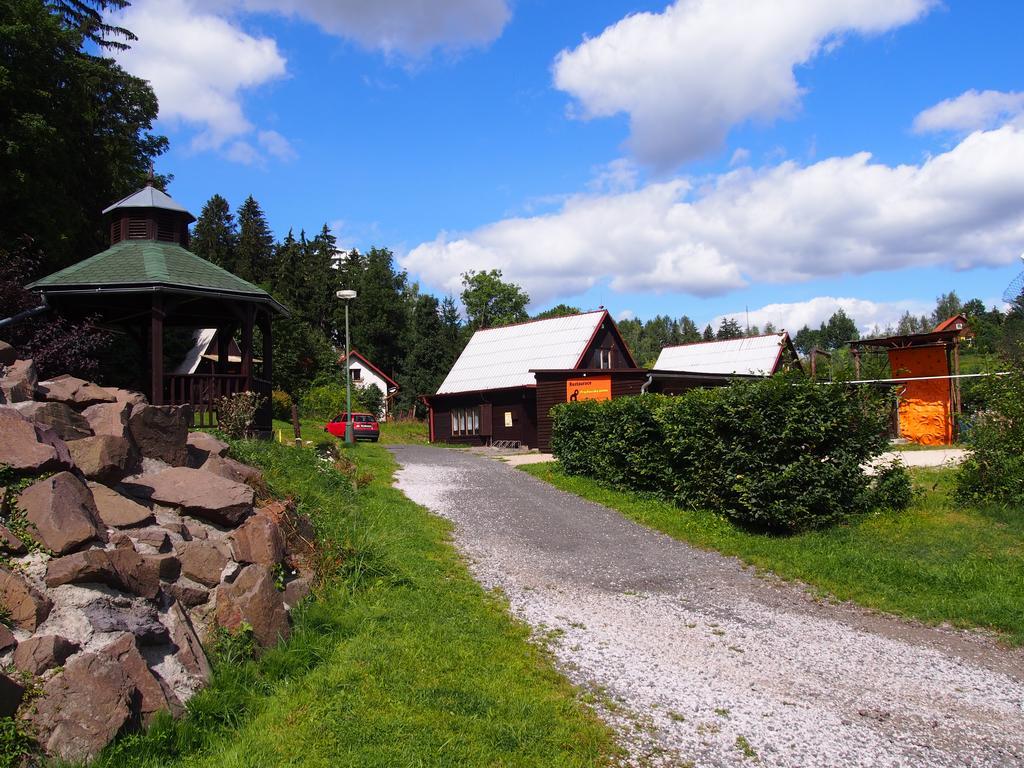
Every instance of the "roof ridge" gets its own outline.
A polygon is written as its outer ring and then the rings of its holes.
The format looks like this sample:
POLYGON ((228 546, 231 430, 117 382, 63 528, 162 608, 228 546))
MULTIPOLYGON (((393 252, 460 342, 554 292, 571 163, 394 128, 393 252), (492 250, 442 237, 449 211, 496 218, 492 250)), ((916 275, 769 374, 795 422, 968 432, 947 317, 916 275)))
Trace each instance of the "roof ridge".
POLYGON ((544 318, 537 318, 504 325, 477 329, 473 334, 489 331, 493 331, 543 322, 551 321, 575 317, 580 317, 591 314, 607 314, 607 309, 599 309, 559 316, 544 318))
POLYGON ((676 349, 684 347, 690 347, 705 344, 730 342, 731 341, 742 341, 751 339, 772 337, 788 335, 788 331, 784 330, 774 333, 766 333, 740 337, 731 339, 719 339, 703 340, 696 342, 690 342, 674 345, 669 345, 662 347, 663 350, 668 349, 676 349))

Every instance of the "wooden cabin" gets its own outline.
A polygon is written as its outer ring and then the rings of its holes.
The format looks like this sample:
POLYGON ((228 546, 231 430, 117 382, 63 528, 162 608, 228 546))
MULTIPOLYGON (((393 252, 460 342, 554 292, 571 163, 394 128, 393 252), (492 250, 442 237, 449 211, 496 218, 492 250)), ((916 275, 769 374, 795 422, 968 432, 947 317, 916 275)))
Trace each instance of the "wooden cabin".
POLYGON ((423 398, 429 409, 430 441, 479 445, 503 444, 549 449, 551 429, 550 408, 571 399, 610 399, 614 396, 639 393, 647 372, 639 368, 608 312, 603 310, 479 330, 475 333, 437 391, 423 398))

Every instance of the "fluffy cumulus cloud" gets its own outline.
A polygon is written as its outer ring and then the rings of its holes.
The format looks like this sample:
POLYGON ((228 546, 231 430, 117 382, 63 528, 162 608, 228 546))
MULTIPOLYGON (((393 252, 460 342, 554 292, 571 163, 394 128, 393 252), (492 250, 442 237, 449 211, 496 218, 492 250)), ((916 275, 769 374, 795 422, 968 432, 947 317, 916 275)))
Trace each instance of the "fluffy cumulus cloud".
POLYGON ((914 130, 919 133, 940 132, 968 133, 975 130, 990 128, 999 124, 1024 117, 1024 92, 1004 92, 992 90, 980 91, 971 89, 954 98, 947 99, 921 112, 914 120, 914 130))
POLYGON ((256 152, 252 145, 235 140, 254 131, 254 127, 244 112, 242 101, 243 92, 284 76, 287 63, 272 38, 251 36, 226 18, 209 14, 186 0, 137 0, 116 18, 116 22, 133 31, 139 38, 129 50, 115 54, 128 71, 151 82, 159 101, 161 119, 184 124, 199 129, 192 143, 195 150, 227 148, 228 157, 251 163, 251 154, 245 148, 256 152))
POLYGON ((330 34, 353 40, 367 48, 392 53, 420 56, 435 48, 458 49, 488 44, 499 36, 510 16, 509 0, 241 0, 249 10, 272 12, 295 16, 313 22, 330 34))
POLYGON ((554 63, 554 83, 577 100, 576 112, 585 119, 627 113, 631 124, 630 146, 640 160, 662 168, 671 167, 721 146, 730 126, 751 119, 770 120, 797 108, 802 93, 793 69, 834 48, 848 33, 877 34, 917 20, 936 3, 932 0, 679 0, 660 13, 640 13, 628 16, 572 50, 561 51, 554 63))
POLYGON ((711 326, 717 328, 724 318, 735 318, 743 325, 749 317, 749 323, 762 328, 770 322, 778 330, 787 330, 794 334, 806 325, 813 328, 828 320, 837 310, 842 309, 850 318, 854 319, 862 332, 869 332, 876 328, 883 329, 891 325, 895 326, 906 310, 917 316, 930 313, 933 307, 917 300, 908 300, 893 302, 877 302, 857 298, 822 296, 801 302, 769 304, 759 308, 717 316, 711 320, 711 326))
POLYGON ((441 289, 457 292, 464 270, 500 268, 507 277, 524 285, 536 303, 581 292, 605 280, 618 291, 685 292, 696 295, 722 294, 750 283, 778 283, 915 266, 944 265, 959 268, 1010 263, 1024 249, 1024 129, 1008 125, 995 130, 970 134, 952 149, 918 164, 892 166, 874 162, 868 153, 830 158, 805 166, 791 161, 761 169, 741 167, 719 176, 692 182, 679 179, 651 184, 629 192, 572 196, 553 214, 506 219, 463 234, 443 233, 413 249, 403 260, 404 266, 441 289))

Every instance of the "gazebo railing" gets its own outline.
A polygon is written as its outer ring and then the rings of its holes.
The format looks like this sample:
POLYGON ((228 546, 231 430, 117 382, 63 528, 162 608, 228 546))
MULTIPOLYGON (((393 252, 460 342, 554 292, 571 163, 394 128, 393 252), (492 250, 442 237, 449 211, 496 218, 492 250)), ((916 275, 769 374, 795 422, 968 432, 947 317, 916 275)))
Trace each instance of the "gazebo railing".
POLYGON ((271 383, 260 378, 234 374, 170 374, 164 376, 165 382, 164 402, 169 405, 191 405, 196 417, 196 425, 203 427, 215 427, 217 423, 217 402, 220 398, 251 390, 264 397, 264 402, 256 413, 255 426, 258 431, 267 431, 271 430, 271 383))

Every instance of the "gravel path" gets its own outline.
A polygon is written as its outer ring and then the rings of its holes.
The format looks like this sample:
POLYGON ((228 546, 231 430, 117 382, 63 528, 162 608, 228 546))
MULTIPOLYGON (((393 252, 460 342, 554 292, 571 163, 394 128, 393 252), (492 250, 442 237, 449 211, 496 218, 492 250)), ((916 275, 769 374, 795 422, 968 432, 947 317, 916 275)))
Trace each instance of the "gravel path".
POLYGON ((626 520, 613 511, 562 492, 502 463, 461 452, 422 446, 394 447, 401 468, 396 483, 410 498, 456 523, 456 539, 479 582, 505 592, 515 615, 530 623, 549 646, 565 674, 590 692, 600 711, 617 729, 634 765, 734 766, 757 762, 767 766, 1024 766, 1024 655, 972 634, 929 628, 879 615, 848 605, 825 604, 799 587, 756 576, 736 560, 699 550, 626 520))

